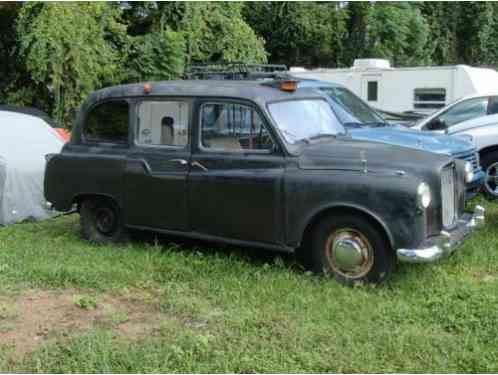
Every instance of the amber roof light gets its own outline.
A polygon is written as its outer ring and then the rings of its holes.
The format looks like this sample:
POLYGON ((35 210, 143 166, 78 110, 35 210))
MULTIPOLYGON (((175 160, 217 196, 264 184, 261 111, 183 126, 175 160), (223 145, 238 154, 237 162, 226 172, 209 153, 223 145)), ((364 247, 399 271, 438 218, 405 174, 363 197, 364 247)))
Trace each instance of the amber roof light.
POLYGON ((152 88, 151 84, 147 83, 145 83, 143 87, 144 92, 145 94, 149 94, 152 90, 152 88))
POLYGON ((279 86, 280 90, 288 92, 293 92, 297 90, 298 81, 288 80, 286 81, 282 81, 279 86))

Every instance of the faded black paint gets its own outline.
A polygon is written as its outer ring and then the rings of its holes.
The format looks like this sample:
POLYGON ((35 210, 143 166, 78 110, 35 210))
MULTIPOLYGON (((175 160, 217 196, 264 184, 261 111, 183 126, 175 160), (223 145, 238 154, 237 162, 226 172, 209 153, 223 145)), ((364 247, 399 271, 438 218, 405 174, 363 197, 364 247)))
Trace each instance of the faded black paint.
MULTIPOLYGON (((152 84, 152 94, 143 95, 143 85, 129 85, 105 89, 92 94, 80 113, 71 142, 64 147, 61 153, 48 161, 45 182, 45 197, 59 210, 69 210, 81 195, 103 195, 114 198, 122 210, 126 225, 132 227, 290 251, 300 245, 305 229, 313 219, 324 211, 346 207, 368 215, 384 229, 394 249, 417 246, 429 237, 438 234, 442 228, 441 219, 440 174, 443 167, 454 161, 445 156, 373 142, 355 141, 346 135, 331 139, 323 139, 302 147, 298 152, 290 153, 275 128, 265 106, 270 101, 294 98, 321 98, 320 94, 310 89, 300 89, 294 93, 285 93, 258 83, 242 82, 195 81, 152 84), (203 101, 213 98, 232 100, 254 106, 265 119, 277 146, 270 153, 204 151, 199 145, 198 108, 203 101), (143 98, 187 97, 192 99, 191 127, 189 143, 184 149, 134 145, 135 104, 143 98), (126 97, 131 107, 130 146, 87 145, 81 137, 82 127, 87 112, 99 102, 126 97), (431 208, 423 212, 416 205, 416 188, 421 181, 428 183, 432 192, 431 208)), ((459 210, 463 211, 465 189, 462 164, 457 160, 459 210)))

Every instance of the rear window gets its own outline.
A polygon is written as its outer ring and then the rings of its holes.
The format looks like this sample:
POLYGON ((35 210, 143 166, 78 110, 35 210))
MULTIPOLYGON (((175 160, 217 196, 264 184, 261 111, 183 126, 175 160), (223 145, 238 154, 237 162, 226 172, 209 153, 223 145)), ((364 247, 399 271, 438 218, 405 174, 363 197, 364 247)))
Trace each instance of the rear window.
POLYGON ((128 144, 128 138, 129 110, 129 104, 125 101, 110 101, 98 105, 92 109, 87 116, 83 131, 84 139, 88 142, 123 144, 128 144))

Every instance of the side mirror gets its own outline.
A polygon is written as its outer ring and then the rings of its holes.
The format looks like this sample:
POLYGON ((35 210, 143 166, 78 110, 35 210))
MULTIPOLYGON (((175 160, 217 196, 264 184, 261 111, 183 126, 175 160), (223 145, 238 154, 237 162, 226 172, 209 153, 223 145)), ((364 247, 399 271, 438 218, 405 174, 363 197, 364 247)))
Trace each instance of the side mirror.
POLYGON ((427 127, 430 130, 446 130, 447 128, 447 127, 444 121, 442 121, 439 119, 435 119, 430 122, 429 123, 427 127))

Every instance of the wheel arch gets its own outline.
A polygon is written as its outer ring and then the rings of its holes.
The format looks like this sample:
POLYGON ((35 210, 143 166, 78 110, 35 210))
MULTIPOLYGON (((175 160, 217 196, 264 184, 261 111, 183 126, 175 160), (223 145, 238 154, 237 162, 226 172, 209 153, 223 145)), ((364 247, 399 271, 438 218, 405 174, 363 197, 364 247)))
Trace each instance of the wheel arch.
POLYGON ((78 211, 79 209, 81 204, 84 200, 92 198, 101 198, 106 199, 113 202, 118 208, 118 209, 122 210, 122 206, 120 204, 119 200, 115 197, 109 194, 101 193, 79 193, 75 195, 74 195, 72 199, 72 205, 77 205, 78 211))
POLYGON ((304 229, 301 236, 301 246, 308 239, 311 234, 313 229, 317 224, 321 220, 327 216, 331 215, 350 214, 360 215, 372 223, 385 237, 391 248, 394 249, 394 239, 386 223, 377 215, 371 211, 363 207, 350 204, 336 204, 322 207, 311 214, 305 222, 304 229))
POLYGON ((482 160, 483 156, 492 152, 498 152, 498 144, 494 144, 496 145, 490 145, 483 148, 479 150, 479 155, 481 160, 482 160))

